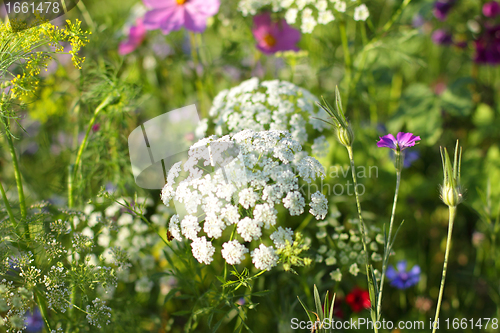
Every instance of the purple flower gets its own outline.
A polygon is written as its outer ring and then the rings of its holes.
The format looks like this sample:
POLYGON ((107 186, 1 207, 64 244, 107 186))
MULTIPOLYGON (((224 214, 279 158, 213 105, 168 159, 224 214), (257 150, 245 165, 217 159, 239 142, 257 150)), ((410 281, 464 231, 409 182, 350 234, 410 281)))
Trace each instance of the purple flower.
POLYGON ((450 45, 453 43, 451 34, 450 34, 446 31, 442 29, 438 29, 433 32, 432 37, 433 42, 438 45, 450 45))
POLYGON ((417 265, 413 266, 411 270, 407 272, 407 262, 403 260, 403 261, 398 262, 396 266, 397 270, 391 265, 388 268, 386 274, 387 278, 391 281, 391 285, 399 289, 406 289, 412 286, 417 284, 420 278, 420 267, 417 265))
POLYGON ((442 21, 445 21, 449 13, 449 12, 454 5, 456 1, 457 0, 440 0, 435 3, 434 8, 434 16, 438 19, 442 21))
POLYGON ((493 18, 499 15, 500 13, 500 4, 494 0, 483 5, 482 11, 483 11, 484 16, 491 18, 493 18))
POLYGON ((481 64, 490 64, 495 65, 500 63, 500 25, 490 27, 486 27, 484 31, 480 37, 474 43, 476 51, 474 58, 474 62, 481 64))
POLYGON ((390 134, 380 137, 380 141, 377 144, 378 147, 386 147, 392 149, 396 151, 402 151, 407 148, 415 145, 417 141, 421 140, 419 136, 416 136, 411 133, 399 132, 396 140, 392 134, 390 134))
POLYGON ((296 45, 301 37, 300 31, 289 26, 285 20, 283 19, 277 22, 272 22, 270 13, 264 13, 254 17, 254 27, 252 30, 253 34, 257 41, 257 48, 262 52, 266 54, 272 54, 281 51, 285 51, 289 50, 298 51, 299 49, 296 45))
POLYGON ((26 331, 32 333, 37 333, 42 331, 43 327, 43 319, 41 315, 40 311, 38 308, 34 308, 33 314, 30 310, 26 314, 25 322, 26 326, 26 331))
POLYGON ((129 31, 129 35, 127 40, 119 44, 119 54, 124 55, 128 54, 134 51, 143 41, 145 37, 146 33, 143 23, 143 19, 139 18, 136 22, 136 25, 131 27, 129 31))
POLYGON ((168 34, 172 31, 178 30, 183 26, 188 30, 200 33, 206 29, 208 18, 215 15, 219 10, 220 0, 143 0, 146 6, 152 9, 144 15, 144 25, 147 30, 161 29, 164 34, 168 34))
POLYGON ((415 28, 423 26, 425 24, 425 20, 423 16, 417 13, 417 14, 414 15, 412 21, 412 26, 415 28))

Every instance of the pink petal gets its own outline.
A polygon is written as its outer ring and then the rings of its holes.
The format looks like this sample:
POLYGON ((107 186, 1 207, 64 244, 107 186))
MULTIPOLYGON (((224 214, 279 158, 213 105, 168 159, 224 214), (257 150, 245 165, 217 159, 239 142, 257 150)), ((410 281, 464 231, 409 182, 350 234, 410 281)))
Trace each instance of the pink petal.
POLYGON ((177 9, 177 5, 176 7, 172 7, 159 9, 154 9, 149 11, 145 13, 144 18, 144 27, 149 30, 158 29, 161 24, 165 21, 169 19, 174 14, 177 9))
POLYGON ((420 140, 420 136, 415 136, 411 133, 409 133, 399 132, 397 136, 397 140, 401 149, 402 150, 408 147, 411 147, 415 145, 415 141, 420 140))
POLYGON ((119 44, 119 51, 118 49, 120 55, 124 55, 128 54, 132 52, 141 44, 145 37, 146 31, 144 27, 142 18, 138 18, 136 22, 136 26, 132 26, 129 31, 129 35, 127 40, 119 44))
POLYGON ((166 8, 174 6, 177 6, 177 4, 176 0, 142 0, 146 7, 155 9, 166 8))
POLYGON ((186 29, 187 29, 194 32, 203 32, 206 28, 207 22, 207 18, 209 17, 194 11, 193 13, 186 5, 186 9, 184 13, 184 22, 186 29))
POLYGON ((188 0, 184 5, 188 11, 189 10, 192 13, 196 12, 201 15, 205 16, 205 18, 213 16, 218 13, 220 6, 220 0, 188 0))
POLYGON ((254 16, 253 21, 255 29, 256 28, 258 28, 262 26, 269 27, 271 24, 271 18, 270 14, 266 12, 262 14, 254 16))
POLYGON ((385 147, 393 149, 396 149, 396 140, 392 134, 389 134, 382 137, 380 137, 380 141, 376 143, 378 147, 385 147))
POLYGON ((183 6, 177 6, 171 13, 171 14, 166 20, 162 21, 159 27, 165 35, 173 31, 178 30, 185 24, 184 15, 185 10, 183 6))

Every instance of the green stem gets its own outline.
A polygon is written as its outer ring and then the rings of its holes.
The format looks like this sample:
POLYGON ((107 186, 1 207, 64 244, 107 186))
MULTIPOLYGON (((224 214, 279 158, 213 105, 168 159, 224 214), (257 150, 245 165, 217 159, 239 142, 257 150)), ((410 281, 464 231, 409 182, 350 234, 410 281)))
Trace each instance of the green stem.
POLYGON ((17 229, 17 225, 15 219, 10 205, 3 187, 3 185, 0 181, 0 189, 5 206, 13 227, 15 231, 17 229))
POLYGON ((451 245, 451 238, 453 229, 454 221, 456 214, 456 206, 452 207, 450 205, 449 210, 449 224, 447 240, 443 267, 442 276, 440 287, 438 300, 437 304, 436 313, 432 333, 435 333, 437 327, 434 325, 438 322, 441 305, 444 288, 446 276, 448 262, 449 256, 449 252, 451 245))
POLYGON ((94 112, 94 114, 89 123, 87 129, 85 136, 79 148, 74 164, 69 166, 70 174, 68 177, 68 206, 71 208, 74 204, 74 182, 78 175, 78 171, 80 170, 80 165, 83 153, 86 147, 90 132, 96 120, 99 113, 107 106, 112 102, 113 96, 109 95, 98 105, 94 112))
MULTIPOLYGON (((359 198, 359 194, 357 190, 357 180, 355 170, 355 165, 353 155, 353 151, 351 145, 345 148, 347 148, 350 161, 351 171, 354 185, 354 189, 359 219, 359 225, 361 236, 362 243, 365 254, 365 258, 366 264, 365 264, 368 283, 370 284, 370 279, 369 260, 368 249, 366 243, 366 235, 364 222, 362 216, 362 211, 359 198)), ((374 326, 374 333, 378 333, 378 330, 375 324, 374 326)), ((371 299, 372 304, 374 304, 375 299, 371 299)), ((372 312, 372 320, 374 317, 372 312)))
POLYGON ((364 22, 361 22, 361 32, 363 44, 363 48, 361 56, 361 59, 358 66, 357 65, 356 74, 353 80, 352 80, 350 89, 353 90, 356 86, 360 79, 365 66, 368 52, 369 48, 367 48, 368 42, 366 32, 366 27, 364 22))
POLYGON ((193 61, 194 66, 195 84, 196 92, 199 100, 200 108, 200 112, 203 117, 207 116, 205 114, 203 88, 203 83, 198 74, 197 69, 200 63, 200 60, 198 56, 198 50, 197 52, 198 47, 195 34, 192 32, 189 33, 190 38, 191 48, 191 54, 193 61))
POLYGON ((402 12, 411 1, 412 0, 404 0, 400 7, 398 9, 388 22, 385 24, 382 30, 383 33, 387 32, 392 26, 395 22, 401 15, 402 12))
POLYGON ((39 294, 37 292, 36 295, 36 303, 40 311, 40 313, 45 324, 49 332, 51 332, 51 329, 48 321, 47 310, 43 300, 39 294))
MULTIPOLYGON (((5 136, 7 139, 14 169, 14 172, 18 193, 20 210, 22 218, 25 219, 27 215, 25 199, 23 188, 21 175, 17 158, 14 145, 10 133, 7 133, 5 136)), ((28 236, 29 238, 29 231, 28 236)))
POLYGON ((394 198, 392 211, 389 228, 389 232, 386 241, 384 252, 384 258, 382 268, 382 273, 378 298, 377 311, 379 318, 381 314, 382 296, 385 276, 387 268, 388 260, 390 255, 391 249, 391 242, 392 244, 391 238, 394 220, 395 214, 398 198, 399 191, 401 178, 401 171, 397 169, 397 177, 396 188, 394 198))
POLYGON ((95 31, 96 30, 96 26, 88 10, 85 5, 83 0, 81 0, 77 2, 77 6, 82 14, 83 17, 86 23, 91 29, 91 31, 95 31))
POLYGON ((348 44, 348 40, 346 30, 346 24, 343 20, 339 25, 340 34, 341 38, 344 56, 345 68, 345 78, 346 82, 345 85, 346 89, 344 101, 344 108, 348 108, 347 107, 349 100, 349 92, 351 77, 351 66, 352 66, 349 48, 348 44))

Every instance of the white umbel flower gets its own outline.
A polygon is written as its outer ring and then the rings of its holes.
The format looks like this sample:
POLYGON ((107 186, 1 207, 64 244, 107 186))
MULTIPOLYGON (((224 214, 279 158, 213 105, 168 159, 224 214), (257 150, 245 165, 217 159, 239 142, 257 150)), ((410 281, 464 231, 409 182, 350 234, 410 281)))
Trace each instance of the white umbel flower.
POLYGON ((256 240, 260 238, 262 234, 261 228, 262 224, 262 222, 257 221, 248 217, 245 217, 245 218, 238 222, 237 233, 247 242, 251 242, 252 240, 256 240))
POLYGON ((198 237, 198 233, 201 229, 198 220, 195 216, 190 215, 186 215, 180 224, 182 233, 186 238, 193 240, 197 238, 198 237))
POLYGON ((182 237, 179 226, 180 222, 179 221, 179 216, 176 214, 172 216, 169 223, 168 229, 173 237, 178 241, 182 241, 182 237))
POLYGON ((213 261, 213 255, 215 252, 215 248, 210 241, 207 241, 205 236, 196 238, 191 244, 193 256, 201 263, 208 265, 213 261))
POLYGON ((279 258, 272 246, 267 247, 263 244, 260 244, 259 248, 256 249, 251 252, 252 261, 257 269, 270 271, 269 270, 277 265, 279 258))
MULTIPOLYGON (((284 207, 290 215, 299 215, 304 213, 306 203, 311 207, 311 212, 317 217, 323 213, 321 204, 327 204, 315 197, 316 202, 310 203, 299 191, 301 184, 311 182, 319 177, 324 177, 324 170, 317 160, 309 156, 289 132, 275 130, 256 132, 252 130, 244 130, 237 133, 221 137, 213 136, 201 140, 192 146, 188 153, 189 159, 183 164, 175 165, 176 172, 169 172, 168 186, 172 188, 172 200, 178 213, 171 217, 168 227, 172 237, 180 241, 186 238, 192 240, 193 255, 201 262, 210 263, 215 250, 209 239, 219 239, 223 237, 225 228, 232 225, 237 229, 231 240, 242 244, 257 240, 264 241, 271 233, 264 230, 275 226, 280 231, 271 236, 277 247, 281 247, 287 238, 290 242, 293 231, 278 226, 278 206, 284 207)), ((148 239, 135 233, 131 242, 128 234, 124 240, 141 248, 149 246, 148 239)), ((234 252, 236 242, 221 249, 227 262, 237 262, 234 252)), ((287 91, 291 87, 276 81, 267 81, 266 87, 274 87, 281 91, 287 91)), ((253 80, 240 87, 241 91, 253 90, 258 81, 253 80)), ((293 118, 294 127, 303 124, 305 120, 302 115, 293 118)))
POLYGON ((270 238, 278 249, 286 247, 286 242, 287 240, 290 244, 293 244, 293 229, 289 228, 284 229, 280 226, 277 231, 274 232, 270 237, 270 238))
POLYGON ((223 248, 221 252, 222 256, 228 264, 233 265, 240 264, 245 258, 245 253, 248 253, 249 251, 245 246, 241 244, 236 240, 232 240, 223 244, 223 248))
POLYGON ((252 188, 242 190, 239 194, 239 202, 245 209, 249 209, 251 207, 255 206, 256 201, 259 199, 258 195, 256 194, 252 188))
POLYGON ((339 12, 343 12, 342 13, 346 11, 346 2, 344 1, 337 1, 334 5, 335 10, 339 12))
MULTIPOLYGON (((252 78, 231 89, 222 91, 215 97, 213 105, 209 112, 209 127, 213 125, 216 135, 232 134, 247 130, 259 131, 272 130, 281 131, 286 130, 290 132, 293 139, 305 147, 304 149, 310 153, 311 149, 309 142, 313 142, 328 125, 316 118, 327 119, 327 114, 315 104, 319 100, 308 91, 289 82, 276 80, 266 81, 261 81, 257 78, 252 78)), ((312 32, 317 23, 311 8, 306 8, 302 13, 301 19, 303 24, 312 32)), ((296 20, 295 13, 291 8, 287 20, 296 20)), ((320 146, 327 151, 328 145, 320 146)), ((199 125, 205 128, 205 123, 199 125)), ((165 189, 166 194, 170 193, 165 189)))
POLYGON ((311 200, 310 205, 311 209, 308 211, 317 218, 316 219, 320 220, 324 219, 326 215, 328 212, 328 202, 326 197, 322 193, 318 191, 311 196, 311 200))
POLYGON ((355 8, 354 11, 354 20, 357 21, 366 21, 369 16, 369 11, 366 5, 365 4, 361 4, 361 5, 355 8))
POLYGON ((277 218, 277 210, 270 206, 270 205, 266 203, 264 204, 256 205, 254 210, 253 213, 254 219, 259 222, 263 223, 265 228, 268 229, 276 224, 277 218))
POLYGON ((285 198, 283 200, 284 206, 289 209, 290 215, 295 216, 302 214, 304 210, 305 202, 305 201, 301 193, 297 191, 293 191, 295 192, 289 192, 285 198))

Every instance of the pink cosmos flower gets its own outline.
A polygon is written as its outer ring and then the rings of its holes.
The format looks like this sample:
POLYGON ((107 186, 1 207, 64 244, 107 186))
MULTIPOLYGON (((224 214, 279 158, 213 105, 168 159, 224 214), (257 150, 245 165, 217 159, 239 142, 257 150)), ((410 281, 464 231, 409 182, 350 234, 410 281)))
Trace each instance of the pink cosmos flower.
POLYGON ((128 54, 134 51, 143 41, 146 35, 146 31, 144 27, 142 18, 137 18, 136 25, 131 27, 129 31, 129 35, 127 40, 119 44, 119 54, 124 55, 128 54))
POLYGON ((493 18, 499 15, 500 13, 500 4, 494 0, 483 5, 482 11, 485 16, 491 18, 493 18))
POLYGON ((178 30, 183 26, 188 30, 195 32, 203 32, 206 28, 208 18, 215 15, 219 11, 220 0, 143 0, 144 4, 151 9, 144 15, 144 25, 147 30, 161 29, 164 34, 168 34, 172 31, 178 30))
POLYGON ((380 138, 380 140, 377 144, 378 147, 385 147, 399 151, 402 151, 407 148, 415 145, 417 141, 421 140, 420 136, 416 136, 411 133, 398 132, 397 139, 391 134, 386 135, 380 138))
POLYGON ((270 13, 264 13, 254 17, 254 23, 253 34, 257 41, 257 48, 262 52, 266 54, 272 54, 281 51, 286 51, 290 50, 297 51, 300 49, 296 45, 301 37, 300 31, 289 26, 284 19, 283 19, 278 22, 272 22, 270 13))

